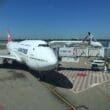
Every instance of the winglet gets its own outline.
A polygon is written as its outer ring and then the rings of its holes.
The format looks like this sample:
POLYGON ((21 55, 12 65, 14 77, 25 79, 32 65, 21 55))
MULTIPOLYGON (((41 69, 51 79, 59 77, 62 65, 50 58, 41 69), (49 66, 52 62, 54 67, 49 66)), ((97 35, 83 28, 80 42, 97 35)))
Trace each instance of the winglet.
POLYGON ((9 31, 8 32, 8 43, 11 42, 12 42, 12 37, 9 31))

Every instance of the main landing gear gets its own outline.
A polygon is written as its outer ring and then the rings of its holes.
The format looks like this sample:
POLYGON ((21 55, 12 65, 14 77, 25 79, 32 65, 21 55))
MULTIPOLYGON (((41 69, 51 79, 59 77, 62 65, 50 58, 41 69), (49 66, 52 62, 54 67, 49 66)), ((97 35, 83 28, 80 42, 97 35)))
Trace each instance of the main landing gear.
POLYGON ((46 73, 44 72, 38 72, 39 76, 39 79, 40 81, 45 80, 46 76, 46 73))

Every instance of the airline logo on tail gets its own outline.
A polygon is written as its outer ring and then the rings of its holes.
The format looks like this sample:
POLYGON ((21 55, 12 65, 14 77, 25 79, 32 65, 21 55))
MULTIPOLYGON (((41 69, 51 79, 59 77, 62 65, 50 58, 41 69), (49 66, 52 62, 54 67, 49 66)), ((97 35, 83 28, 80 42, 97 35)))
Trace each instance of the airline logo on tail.
POLYGON ((12 42, 12 37, 9 31, 8 34, 8 43, 11 42, 12 42))

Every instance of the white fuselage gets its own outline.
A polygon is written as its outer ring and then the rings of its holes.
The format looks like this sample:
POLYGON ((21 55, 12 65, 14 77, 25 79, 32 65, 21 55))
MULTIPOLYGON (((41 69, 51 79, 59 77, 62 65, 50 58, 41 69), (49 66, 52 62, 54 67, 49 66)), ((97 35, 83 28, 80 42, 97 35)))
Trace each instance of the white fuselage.
POLYGON ((45 71, 54 69, 57 65, 58 61, 56 56, 53 50, 49 47, 45 41, 39 40, 24 40, 26 41, 16 42, 9 42, 7 45, 8 50, 10 53, 12 55, 16 57, 16 61, 21 62, 19 63, 23 63, 25 64, 32 69, 39 71, 45 71))

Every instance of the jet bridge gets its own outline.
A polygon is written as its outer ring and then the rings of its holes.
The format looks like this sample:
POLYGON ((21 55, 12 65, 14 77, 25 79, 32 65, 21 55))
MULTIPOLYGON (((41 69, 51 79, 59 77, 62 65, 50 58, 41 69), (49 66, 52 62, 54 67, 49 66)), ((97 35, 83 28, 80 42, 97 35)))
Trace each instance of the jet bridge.
POLYGON ((102 47, 100 48, 96 47, 98 48, 92 47, 63 47, 59 48, 58 52, 58 56, 61 57, 104 57, 104 48, 102 47))
POLYGON ((104 57, 104 47, 93 47, 89 46, 85 47, 86 46, 82 47, 84 46, 80 47, 82 46, 73 46, 75 47, 71 46, 73 47, 62 47, 55 49, 55 51, 59 58, 65 61, 66 62, 79 62, 79 58, 84 57, 88 57, 86 58, 93 57, 104 57))

